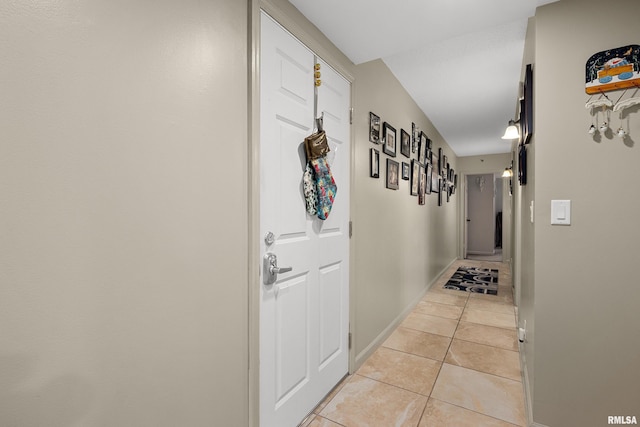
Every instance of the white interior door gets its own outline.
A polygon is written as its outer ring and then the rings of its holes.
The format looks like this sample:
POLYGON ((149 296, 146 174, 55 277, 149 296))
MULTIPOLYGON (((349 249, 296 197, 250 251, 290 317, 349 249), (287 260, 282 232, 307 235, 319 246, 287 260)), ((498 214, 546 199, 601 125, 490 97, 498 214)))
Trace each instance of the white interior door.
POLYGON ((261 60, 260 199, 261 255, 276 255, 279 268, 292 267, 292 271, 279 273, 274 283, 265 285, 266 269, 261 269, 260 338, 260 427, 295 427, 348 372, 349 266, 349 227, 350 131, 349 126, 350 84, 324 63, 321 69, 323 83, 316 94, 314 88, 314 54, 263 12, 261 19, 261 60), (331 214, 325 222, 306 213, 302 188, 305 159, 302 141, 313 131, 315 115, 322 112, 331 149, 329 161, 338 189, 331 214))

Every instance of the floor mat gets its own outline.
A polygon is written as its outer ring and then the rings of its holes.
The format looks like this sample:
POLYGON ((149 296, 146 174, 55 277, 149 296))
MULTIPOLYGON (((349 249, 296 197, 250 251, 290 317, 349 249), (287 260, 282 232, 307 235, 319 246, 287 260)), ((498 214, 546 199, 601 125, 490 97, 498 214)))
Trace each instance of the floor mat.
POLYGON ((497 295, 498 289, 498 270, 474 267, 460 267, 452 276, 444 286, 445 289, 457 290, 466 292, 488 294, 493 295, 497 295))

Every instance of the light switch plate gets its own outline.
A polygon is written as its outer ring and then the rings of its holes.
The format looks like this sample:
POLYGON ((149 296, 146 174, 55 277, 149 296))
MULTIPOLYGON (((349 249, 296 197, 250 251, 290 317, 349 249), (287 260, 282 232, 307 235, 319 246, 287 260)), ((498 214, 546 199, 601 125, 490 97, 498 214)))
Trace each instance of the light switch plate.
POLYGON ((571 200, 551 200, 551 225, 571 225, 571 200))

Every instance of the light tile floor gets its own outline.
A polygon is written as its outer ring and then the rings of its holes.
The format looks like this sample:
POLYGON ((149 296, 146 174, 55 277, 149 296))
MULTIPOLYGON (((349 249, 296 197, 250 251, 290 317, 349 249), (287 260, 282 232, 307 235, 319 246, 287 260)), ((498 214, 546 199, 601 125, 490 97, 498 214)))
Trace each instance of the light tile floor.
POLYGON ((403 322, 360 368, 357 372, 345 379, 315 410, 302 427, 500 427, 525 426, 524 400, 519 360, 511 277, 508 263, 467 260, 456 261, 429 290, 403 322), (499 286, 498 295, 469 294, 461 291, 443 289, 443 285, 459 266, 476 266, 499 269, 499 286))

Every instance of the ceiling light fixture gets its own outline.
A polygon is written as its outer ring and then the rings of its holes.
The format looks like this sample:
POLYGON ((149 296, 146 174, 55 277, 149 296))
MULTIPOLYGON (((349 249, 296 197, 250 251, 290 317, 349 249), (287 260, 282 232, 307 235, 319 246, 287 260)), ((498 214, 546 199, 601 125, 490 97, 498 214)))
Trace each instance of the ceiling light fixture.
POLYGON ((509 120, 509 123, 504 135, 500 138, 507 140, 511 140, 520 138, 520 135, 518 127, 516 125, 517 121, 516 123, 514 120, 509 120))

